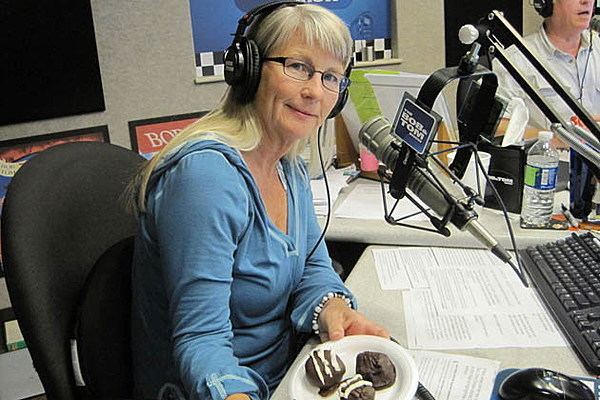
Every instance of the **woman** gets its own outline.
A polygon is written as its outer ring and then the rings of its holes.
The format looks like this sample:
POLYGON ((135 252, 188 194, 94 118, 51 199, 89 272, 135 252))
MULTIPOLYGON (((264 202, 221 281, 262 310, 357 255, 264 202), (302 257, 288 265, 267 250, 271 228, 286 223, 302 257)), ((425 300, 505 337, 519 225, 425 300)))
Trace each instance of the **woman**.
POLYGON ((267 399, 284 375, 302 343, 298 336, 315 331, 334 340, 353 334, 388 335, 386 331, 354 310, 354 299, 332 268, 325 244, 321 242, 310 257, 320 234, 313 207, 306 169, 297 156, 308 138, 313 135, 335 105, 339 92, 349 83, 344 75, 351 53, 352 43, 347 29, 341 20, 324 8, 305 4, 278 8, 250 27, 248 35, 258 46, 262 60, 258 89, 252 101, 242 103, 232 87, 218 108, 182 132, 144 168, 139 178, 139 232, 136 242, 133 277, 133 344, 135 396, 146 398, 162 397, 169 391, 195 399, 267 399))

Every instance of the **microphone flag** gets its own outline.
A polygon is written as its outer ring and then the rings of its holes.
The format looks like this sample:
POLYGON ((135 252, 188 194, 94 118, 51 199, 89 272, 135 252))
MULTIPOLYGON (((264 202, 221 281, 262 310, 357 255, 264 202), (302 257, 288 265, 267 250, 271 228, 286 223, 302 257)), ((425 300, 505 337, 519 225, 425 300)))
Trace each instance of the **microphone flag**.
POLYGON ((393 134, 411 148, 418 154, 423 154, 429 149, 431 142, 437 131, 438 125, 441 120, 441 116, 431 110, 428 110, 418 104, 414 96, 406 91, 396 114, 392 128, 393 134))

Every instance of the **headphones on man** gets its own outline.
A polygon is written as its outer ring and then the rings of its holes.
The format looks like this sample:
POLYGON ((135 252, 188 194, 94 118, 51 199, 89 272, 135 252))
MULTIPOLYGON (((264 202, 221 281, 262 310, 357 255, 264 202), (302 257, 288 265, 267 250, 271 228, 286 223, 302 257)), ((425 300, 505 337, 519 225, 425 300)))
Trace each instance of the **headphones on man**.
MULTIPOLYGON (((262 60, 259 49, 254 41, 243 36, 247 27, 259 16, 263 18, 280 7, 295 6, 301 4, 306 4, 302 1, 276 1, 263 4, 256 7, 249 11, 239 20, 232 44, 226 49, 224 57, 224 77, 227 84, 232 86, 234 97, 239 104, 246 104, 252 101, 256 93, 260 81, 262 60)), ((348 90, 339 93, 337 101, 328 118, 333 118, 342 110, 346 103, 348 98, 348 90)), ((351 70, 351 62, 345 72, 345 76, 349 77, 351 70)))
POLYGON ((533 5, 538 14, 544 18, 550 17, 552 15, 553 11, 553 0, 533 0, 533 5))

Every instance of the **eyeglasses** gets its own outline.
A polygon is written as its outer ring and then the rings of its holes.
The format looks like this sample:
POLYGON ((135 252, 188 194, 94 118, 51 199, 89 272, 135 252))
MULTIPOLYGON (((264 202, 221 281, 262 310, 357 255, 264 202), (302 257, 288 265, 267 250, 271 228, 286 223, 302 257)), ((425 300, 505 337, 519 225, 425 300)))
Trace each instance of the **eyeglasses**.
POLYGON ((321 74, 321 80, 324 87, 329 90, 336 93, 342 92, 348 88, 351 82, 350 79, 342 74, 330 71, 318 71, 311 65, 299 60, 287 57, 269 57, 264 59, 266 61, 271 61, 279 63, 283 65, 284 74, 292 78, 302 81, 307 81, 311 79, 317 71, 318 72, 321 74))

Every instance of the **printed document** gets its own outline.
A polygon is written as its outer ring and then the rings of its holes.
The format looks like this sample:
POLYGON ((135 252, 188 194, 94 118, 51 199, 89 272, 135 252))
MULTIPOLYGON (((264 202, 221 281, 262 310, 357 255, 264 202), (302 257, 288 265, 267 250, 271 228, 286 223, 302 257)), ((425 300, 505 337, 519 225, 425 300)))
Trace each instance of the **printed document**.
POLYGON ((419 380, 437 400, 489 400, 491 395, 495 378, 500 366, 500 362, 488 359, 426 351, 409 351, 417 366, 419 380))
MULTIPOLYGON (((347 174, 353 171, 355 167, 339 169, 330 168, 327 172, 331 209, 333 211, 333 206, 341 190, 347 186, 346 181, 349 178, 347 174)), ((322 177, 318 179, 311 179, 310 184, 313 197, 313 203, 315 210, 316 216, 323 216, 327 215, 328 205, 326 185, 322 177)))
POLYGON ((408 342, 408 347, 412 349, 437 349, 560 346, 567 345, 551 318, 540 303, 533 289, 524 287, 509 266, 496 259, 489 251, 481 249, 439 248, 421 248, 404 247, 391 249, 373 249, 377 274, 383 290, 402 290, 408 342))

